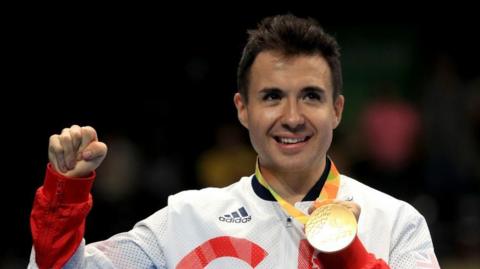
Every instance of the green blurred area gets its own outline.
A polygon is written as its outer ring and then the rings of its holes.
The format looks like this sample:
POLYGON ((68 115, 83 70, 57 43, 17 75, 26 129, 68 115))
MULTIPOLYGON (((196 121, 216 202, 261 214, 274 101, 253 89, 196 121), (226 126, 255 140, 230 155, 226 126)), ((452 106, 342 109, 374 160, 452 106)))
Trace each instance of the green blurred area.
POLYGON ((346 104, 344 114, 340 128, 350 128, 358 118, 358 114, 364 105, 380 94, 388 86, 392 93, 402 97, 410 97, 416 77, 415 71, 421 63, 415 54, 419 47, 418 32, 414 26, 399 26, 391 25, 385 26, 363 25, 354 27, 340 27, 334 32, 342 48, 342 59, 344 83, 344 94, 346 98, 346 104))

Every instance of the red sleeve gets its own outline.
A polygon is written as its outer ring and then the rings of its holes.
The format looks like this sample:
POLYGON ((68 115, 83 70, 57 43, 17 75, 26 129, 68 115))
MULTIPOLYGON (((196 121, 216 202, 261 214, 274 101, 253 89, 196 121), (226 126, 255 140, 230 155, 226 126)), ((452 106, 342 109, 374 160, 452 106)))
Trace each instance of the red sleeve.
POLYGON ((361 242, 357 236, 354 240, 347 248, 338 252, 332 253, 319 253, 318 257, 325 269, 343 268, 344 269, 386 269, 391 268, 381 259, 376 259, 373 254, 368 253, 361 242))
POLYGON ((58 173, 48 164, 43 186, 37 190, 30 218, 31 229, 37 264, 41 269, 46 268, 60 268, 67 262, 77 249, 82 240, 84 234, 85 222, 86 217, 92 206, 92 200, 90 192, 95 176, 95 171, 88 178, 68 178, 58 173))

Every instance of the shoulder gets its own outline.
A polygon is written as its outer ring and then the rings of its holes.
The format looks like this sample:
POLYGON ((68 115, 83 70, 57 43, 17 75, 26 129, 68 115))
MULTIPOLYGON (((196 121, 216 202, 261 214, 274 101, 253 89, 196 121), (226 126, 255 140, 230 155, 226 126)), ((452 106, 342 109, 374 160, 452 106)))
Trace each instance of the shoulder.
POLYGON ((415 208, 405 201, 398 199, 388 194, 373 188, 354 179, 347 176, 341 175, 341 182, 340 191, 343 197, 350 196, 351 198, 362 206, 362 211, 366 210, 373 211, 378 214, 382 214, 393 218, 416 217, 424 218, 415 208))
POLYGON ((383 192, 366 185, 356 180, 346 176, 341 176, 341 180, 339 194, 339 199, 344 199, 353 198, 353 201, 359 204, 361 208, 361 212, 358 224, 358 233, 360 238, 368 250, 386 261, 396 262, 400 259, 411 259, 410 254, 420 251, 422 253, 433 248, 429 231, 425 218, 410 204, 383 192))
POLYGON ((187 207, 200 207, 211 206, 219 203, 223 203, 238 199, 243 196, 247 193, 251 191, 251 177, 243 177, 238 181, 226 187, 220 188, 209 187, 197 190, 189 190, 183 191, 169 197, 168 202, 168 207, 172 209, 180 207, 182 208, 187 207))
POLYGON ((220 188, 216 188, 210 187, 197 190, 186 190, 169 196, 167 206, 161 209, 139 223, 158 226, 164 226, 167 220, 177 216, 191 216, 209 214, 214 214, 226 205, 233 203, 251 192, 251 177, 243 177, 238 181, 226 187, 220 188))

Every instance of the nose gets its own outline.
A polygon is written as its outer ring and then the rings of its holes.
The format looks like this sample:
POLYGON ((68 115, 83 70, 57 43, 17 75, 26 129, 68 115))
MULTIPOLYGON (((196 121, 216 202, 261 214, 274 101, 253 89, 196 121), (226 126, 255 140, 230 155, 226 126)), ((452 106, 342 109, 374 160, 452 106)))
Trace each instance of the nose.
POLYGON ((303 130, 305 127, 305 120, 302 112, 297 101, 298 100, 290 100, 285 104, 284 115, 281 122, 283 127, 292 132, 297 132, 303 130))

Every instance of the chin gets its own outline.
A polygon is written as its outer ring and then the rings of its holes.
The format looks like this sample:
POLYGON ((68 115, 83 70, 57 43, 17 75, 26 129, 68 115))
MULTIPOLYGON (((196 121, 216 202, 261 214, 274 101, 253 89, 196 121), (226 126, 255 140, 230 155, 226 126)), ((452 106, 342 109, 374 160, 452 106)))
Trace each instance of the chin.
POLYGON ((295 157, 284 158, 287 160, 282 160, 277 162, 277 167, 282 170, 289 172, 303 171, 306 169, 311 166, 311 161, 304 160, 303 158, 299 158, 294 156, 295 157))

